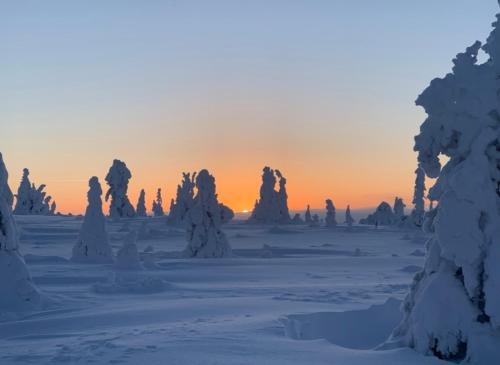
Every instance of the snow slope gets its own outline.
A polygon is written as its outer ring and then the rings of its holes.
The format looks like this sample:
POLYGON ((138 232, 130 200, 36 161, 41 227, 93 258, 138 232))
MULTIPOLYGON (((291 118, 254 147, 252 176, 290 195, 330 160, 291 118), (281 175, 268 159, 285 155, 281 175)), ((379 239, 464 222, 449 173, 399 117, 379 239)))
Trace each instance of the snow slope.
POLYGON ((234 257, 221 259, 184 259, 181 254, 186 244, 184 231, 166 225, 166 218, 137 218, 108 223, 110 242, 115 253, 120 247, 126 234, 121 228, 126 221, 131 229, 138 230, 143 221, 147 219, 150 232, 145 239, 137 239, 140 256, 153 255, 158 268, 135 271, 116 270, 112 264, 78 264, 67 261, 82 222, 80 217, 38 216, 17 216, 22 248, 35 283, 52 301, 41 311, 0 317, 0 364, 198 364, 322 364, 337 365, 446 364, 438 360, 423 356, 409 349, 377 350, 372 349, 387 336, 400 315, 396 310, 397 301, 404 297, 413 275, 411 268, 423 266, 424 257, 413 253, 424 248, 422 244, 405 238, 405 232, 395 229, 354 226, 348 231, 343 225, 333 229, 294 226, 291 233, 285 229, 270 231, 269 227, 249 225, 237 220, 225 226, 225 231, 232 245, 234 257), (369 336, 362 335, 368 327, 372 330, 369 336))

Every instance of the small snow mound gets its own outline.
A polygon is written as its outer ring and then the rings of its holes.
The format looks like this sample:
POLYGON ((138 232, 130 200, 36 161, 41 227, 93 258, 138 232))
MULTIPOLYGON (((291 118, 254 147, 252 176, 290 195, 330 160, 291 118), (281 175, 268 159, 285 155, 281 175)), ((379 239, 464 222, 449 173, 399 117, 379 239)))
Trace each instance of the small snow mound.
POLYGON ((389 298, 384 304, 371 306, 367 309, 341 312, 322 312, 309 314, 293 315, 288 316, 282 320, 284 327, 285 335, 290 338, 298 340, 305 340, 324 339, 339 346, 354 349, 371 349, 384 342, 391 333, 392 329, 401 321, 402 315, 399 309, 402 302, 393 298, 389 298))
POLYGON ((147 277, 134 276, 136 277, 124 276, 111 276, 106 283, 97 283, 93 285, 93 289, 96 293, 103 294, 151 294, 163 292, 171 288, 173 286, 162 279, 146 276, 147 277))
POLYGON ((116 257, 115 268, 121 270, 141 270, 142 268, 136 243, 137 235, 135 231, 132 231, 125 237, 123 245, 118 251, 116 257))
POLYGON ((414 265, 410 265, 406 266, 399 270, 402 272, 410 273, 413 274, 422 271, 422 267, 414 265))
POLYGON ((267 249, 263 249, 261 252, 260 256, 263 258, 272 258, 273 256, 273 252, 271 250, 267 249))
POLYGON ((409 254, 412 256, 420 257, 424 257, 426 255, 425 252, 419 249, 414 250, 412 253, 409 254))

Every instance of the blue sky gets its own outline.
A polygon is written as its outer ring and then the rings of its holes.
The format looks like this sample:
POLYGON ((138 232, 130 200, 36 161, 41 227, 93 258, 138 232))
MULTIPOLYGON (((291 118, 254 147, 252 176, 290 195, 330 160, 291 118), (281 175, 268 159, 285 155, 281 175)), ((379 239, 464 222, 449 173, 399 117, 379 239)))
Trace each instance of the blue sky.
POLYGON ((348 202, 368 206, 396 194, 410 197, 414 166, 412 139, 425 115, 414 104, 414 100, 431 79, 449 72, 452 58, 477 39, 485 40, 499 6, 495 0, 444 0, 398 1, 394 0, 268 1, 49 1, 13 1, 0 3, 0 143, 15 185, 23 167, 30 167, 34 178, 62 197, 70 210, 84 205, 85 179, 94 174, 102 176, 115 156, 124 159, 132 168, 135 178, 132 195, 143 185, 152 192, 160 185, 171 195, 182 171, 207 167, 216 172, 222 196, 238 208, 252 207, 261 168, 266 163, 288 172, 295 209, 310 201, 319 206, 327 194, 334 194, 342 205, 348 202))

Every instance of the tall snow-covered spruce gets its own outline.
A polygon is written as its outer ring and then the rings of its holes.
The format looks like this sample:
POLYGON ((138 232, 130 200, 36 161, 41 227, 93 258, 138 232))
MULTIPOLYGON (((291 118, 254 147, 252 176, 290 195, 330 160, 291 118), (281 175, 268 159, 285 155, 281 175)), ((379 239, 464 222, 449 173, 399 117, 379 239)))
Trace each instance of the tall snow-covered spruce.
POLYGON ((427 243, 427 257, 423 271, 416 275, 403 305, 404 319, 394 332, 391 340, 405 344, 423 353, 458 362, 489 365, 500 363, 500 168, 500 14, 489 38, 483 48, 489 58, 487 62, 479 64, 477 58, 482 45, 478 41, 455 58, 453 70, 443 78, 434 79, 430 85, 417 99, 417 105, 422 106, 428 116, 415 139, 415 148, 420 166, 428 177, 438 179, 429 192, 430 198, 439 205, 426 216, 425 228, 433 235, 427 243), (449 159, 442 168, 439 156, 444 155, 449 159))
POLYGON ((345 223, 348 227, 352 227, 352 226, 355 222, 354 218, 352 217, 350 205, 348 205, 346 210, 345 213, 345 223))
POLYGON ((426 189, 425 184, 425 172, 423 168, 419 165, 415 171, 416 176, 415 181, 414 195, 413 200, 414 208, 411 213, 410 218, 411 224, 417 227, 422 227, 423 222, 425 213, 425 193, 426 189))
POLYGON ((171 201, 169 214, 168 219, 168 224, 173 225, 183 225, 185 222, 186 215, 189 209, 193 204, 196 173, 191 174, 189 173, 183 173, 183 179, 180 185, 177 186, 176 199, 171 201))
POLYGON ((393 208, 394 214, 395 223, 396 225, 400 224, 404 221, 405 217, 405 215, 404 210, 406 206, 402 198, 396 197, 395 200, 393 208))
POLYGON ((327 199, 325 203, 326 203, 326 210, 325 223, 326 227, 332 228, 337 226, 336 215, 336 210, 332 200, 331 199, 327 199))
POLYGON ((152 211, 155 217, 160 217, 164 216, 163 203, 161 192, 161 188, 158 188, 156 196, 156 200, 153 201, 152 206, 152 211))
POLYGON ((50 215, 55 213, 55 202, 51 203, 53 198, 45 191, 46 184, 42 184, 38 187, 33 183, 30 182, 29 177, 29 171, 26 167, 23 171, 21 182, 16 195, 16 201, 13 213, 19 215, 50 215))
POLYGON ((190 257, 209 258, 216 258, 227 257, 231 255, 231 248, 225 234, 221 229, 222 225, 232 219, 234 215, 232 210, 218 202, 215 183, 215 178, 206 170, 202 170, 196 177, 196 187, 197 191, 192 204, 186 215, 185 220, 186 224, 188 245, 185 251, 186 256, 190 257))
POLYGON ((109 212, 110 217, 118 219, 120 218, 135 217, 135 211, 127 195, 129 181, 132 175, 125 163, 119 160, 115 159, 112 164, 105 179, 109 187, 105 197, 106 202, 111 197, 109 212))
POLYGON ((102 210, 102 202, 101 198, 102 192, 101 186, 97 177, 92 177, 89 181, 89 190, 87 194, 88 202, 83 223, 79 235, 78 239, 73 248, 71 261, 87 263, 109 263, 113 261, 112 250, 108 240, 108 235, 106 229, 105 217, 102 210))
POLYGON ((145 190, 143 189, 141 189, 137 204, 136 209, 136 215, 139 217, 146 217, 147 215, 146 207, 145 202, 145 190))
POLYGON ((31 278, 23 258, 19 252, 18 234, 15 222, 13 218, 12 211, 13 195, 8 185, 8 173, 3 161, 2 155, 0 152, 0 312, 9 311, 18 311, 33 308, 40 303, 40 295, 31 278))
POLYGON ((14 214, 19 215, 26 215, 30 214, 31 210, 31 201, 30 197, 31 193, 31 183, 29 179, 29 171, 27 168, 23 168, 23 173, 19 187, 16 196, 16 203, 14 209, 14 214))
POLYGON ((269 167, 263 168, 262 183, 260 190, 260 199, 256 203, 251 215, 248 221, 252 223, 267 224, 287 224, 291 223, 291 219, 287 202, 288 197, 286 189, 286 179, 279 170, 274 170, 269 167), (275 191, 275 188, 277 181, 279 185, 279 189, 275 191))
POLYGON ((305 223, 307 224, 311 224, 312 222, 312 216, 310 210, 310 205, 307 205, 306 211, 305 214, 305 223))

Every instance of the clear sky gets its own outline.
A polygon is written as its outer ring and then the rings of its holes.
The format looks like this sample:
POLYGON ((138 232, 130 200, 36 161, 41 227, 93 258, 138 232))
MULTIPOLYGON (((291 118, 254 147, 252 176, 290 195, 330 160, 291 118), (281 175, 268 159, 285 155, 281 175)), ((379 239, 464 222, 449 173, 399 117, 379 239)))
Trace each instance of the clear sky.
POLYGON ((409 202, 412 192, 415 164, 412 140, 425 116, 413 101, 431 79, 449 72, 452 58, 477 39, 485 40, 498 7, 497 0, 300 0, 260 0, 66 1, 18 1, 0 1, 0 148, 9 169, 11 186, 16 190, 23 167, 29 167, 33 181, 45 184, 63 212, 83 212, 88 178, 96 174, 102 181, 114 157, 125 161, 133 173, 129 192, 134 205, 140 188, 145 187, 149 206, 157 186, 165 191, 164 200, 171 199, 182 172, 207 168, 215 175, 220 199, 237 211, 251 209, 258 194, 262 166, 267 165, 280 169, 287 178, 291 209, 302 209, 307 203, 322 208, 325 198, 331 197, 337 206, 370 207, 399 195, 409 202))

